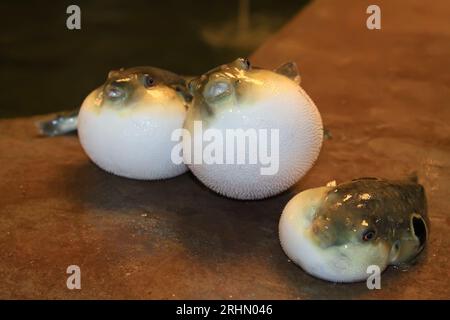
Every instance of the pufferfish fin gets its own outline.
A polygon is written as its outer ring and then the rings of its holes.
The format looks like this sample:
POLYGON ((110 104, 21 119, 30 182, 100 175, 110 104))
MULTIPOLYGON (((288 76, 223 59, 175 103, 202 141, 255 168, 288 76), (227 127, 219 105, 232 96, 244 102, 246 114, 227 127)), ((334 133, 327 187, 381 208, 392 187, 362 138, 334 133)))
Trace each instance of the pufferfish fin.
POLYGON ((298 70, 297 64, 294 62, 288 62, 274 69, 274 72, 285 76, 292 80, 298 84, 302 83, 301 82, 301 77, 298 70))
POLYGON ((333 181, 328 181, 330 182, 326 183, 326 187, 336 187, 337 185, 337 184, 336 180, 331 180, 333 181))

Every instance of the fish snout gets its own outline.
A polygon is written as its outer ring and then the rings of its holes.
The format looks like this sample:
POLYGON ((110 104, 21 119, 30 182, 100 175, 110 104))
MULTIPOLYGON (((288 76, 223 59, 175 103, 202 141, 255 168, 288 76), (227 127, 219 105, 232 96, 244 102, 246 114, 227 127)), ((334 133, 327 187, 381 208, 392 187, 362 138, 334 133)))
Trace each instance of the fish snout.
POLYGON ((232 95, 234 91, 233 87, 230 80, 226 78, 222 78, 211 79, 206 85, 203 90, 202 94, 206 102, 212 104, 216 103, 225 98, 232 95))
POLYGON ((126 97, 126 92, 127 92, 126 88, 123 84, 116 81, 113 81, 105 86, 104 91, 104 95, 105 93, 106 97, 112 100, 117 100, 122 99, 126 97))

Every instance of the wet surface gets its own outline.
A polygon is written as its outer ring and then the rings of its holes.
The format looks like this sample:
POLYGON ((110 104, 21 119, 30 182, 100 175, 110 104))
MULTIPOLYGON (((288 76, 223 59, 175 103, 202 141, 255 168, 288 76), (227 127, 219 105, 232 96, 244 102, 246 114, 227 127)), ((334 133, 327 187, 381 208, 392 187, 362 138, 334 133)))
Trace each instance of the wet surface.
POLYGON ((38 137, 33 124, 37 117, 0 121, 0 216, 0 298, 249 298, 300 299, 317 298, 422 299, 450 297, 449 261, 450 231, 450 75, 444 70, 450 63, 450 3, 438 0, 429 7, 418 1, 382 1, 382 31, 370 31, 365 28, 366 1, 316 1, 297 16, 253 55, 253 63, 271 68, 292 58, 300 67, 304 88, 315 101, 332 136, 324 145, 316 165, 292 190, 273 198, 255 202, 230 200, 219 196, 204 187, 189 174, 165 181, 147 182, 129 180, 110 175, 94 166, 83 153, 75 135, 49 139, 38 137), (369 291, 363 283, 339 285, 312 278, 289 261, 280 248, 277 233, 277 224, 282 208, 293 195, 306 188, 320 186, 331 180, 343 181, 362 176, 375 176, 392 179, 404 177, 415 170, 427 192, 431 230, 428 248, 416 263, 406 270, 390 269, 383 274, 381 290, 369 291), (73 264, 80 266, 82 274, 82 289, 71 291, 66 288, 66 267, 73 264))

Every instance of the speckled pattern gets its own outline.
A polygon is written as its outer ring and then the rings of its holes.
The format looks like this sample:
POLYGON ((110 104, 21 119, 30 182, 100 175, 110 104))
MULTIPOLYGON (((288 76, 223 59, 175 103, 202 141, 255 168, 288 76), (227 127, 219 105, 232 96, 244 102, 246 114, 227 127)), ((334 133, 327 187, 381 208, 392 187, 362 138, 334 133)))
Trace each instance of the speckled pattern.
POLYGON ((318 298, 420 299, 450 298, 449 260, 450 234, 450 75, 447 71, 450 64, 450 3, 445 0, 434 1, 432 5, 420 0, 398 1, 377 1, 382 9, 382 31, 370 31, 365 28, 366 9, 371 1, 347 0, 335 1, 317 0, 305 9, 254 54, 252 63, 270 68, 291 59, 298 63, 302 76, 302 85, 315 101, 332 136, 324 145, 316 165, 291 191, 267 200, 250 202, 226 199, 206 189, 189 174, 165 181, 146 182, 129 180, 108 174, 94 166, 82 151, 75 135, 49 139, 37 137, 33 123, 37 118, 1 120, 0 128, 0 298, 251 298, 299 299, 318 298), (369 291, 364 283, 337 285, 312 278, 288 260, 280 248, 277 233, 278 220, 283 207, 294 194, 306 188, 320 186, 331 180, 343 181, 361 176, 377 176, 391 179, 400 178, 415 170, 428 195, 431 233, 428 249, 416 265, 405 271, 390 269, 382 275, 382 290, 369 291), (69 291, 66 287, 66 267, 72 264, 80 265, 82 274, 82 290, 69 291))

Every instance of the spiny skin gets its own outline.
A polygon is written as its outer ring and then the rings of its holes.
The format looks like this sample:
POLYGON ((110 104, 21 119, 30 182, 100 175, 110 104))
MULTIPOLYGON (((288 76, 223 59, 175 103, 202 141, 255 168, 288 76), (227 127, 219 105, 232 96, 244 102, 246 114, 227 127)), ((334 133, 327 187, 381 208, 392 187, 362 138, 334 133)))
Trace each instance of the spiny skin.
POLYGON ((82 146, 93 162, 106 171, 124 177, 136 179, 149 180, 170 178, 185 172, 188 168, 182 163, 175 163, 172 159, 171 153, 177 143, 170 138, 173 132, 182 128, 186 113, 191 97, 187 90, 184 78, 165 70, 151 67, 137 67, 110 72, 105 83, 90 93, 86 98, 83 103, 78 116, 78 135, 82 146))
POLYGON ((393 181, 371 178, 361 178, 332 187, 317 188, 302 192, 291 200, 286 207, 280 220, 280 238, 283 248, 288 256, 307 271, 322 279, 339 282, 350 282, 363 280, 368 276, 365 271, 369 265, 378 265, 383 271, 388 264, 398 265, 411 263, 425 246, 429 231, 429 224, 426 199, 424 188, 415 181, 393 181))
MULTIPOLYGON (((200 120, 204 129, 217 129, 225 138, 227 130, 266 130, 279 132, 279 171, 271 176, 260 174, 261 165, 239 164, 190 164, 193 160, 186 157, 188 146, 184 145, 185 160, 191 170, 205 185, 222 195, 237 199, 261 199, 275 195, 287 189, 299 180, 311 167, 319 154, 323 137, 323 131, 321 117, 313 102, 298 84, 300 79, 295 63, 288 63, 274 71, 252 67, 247 59, 239 58, 232 62, 213 69, 189 82, 189 88, 193 98, 191 107, 188 111, 184 127, 190 134, 185 141, 195 137, 194 123, 200 120)), ((249 158, 249 150, 244 157, 249 158)), ((224 145, 230 142, 224 139, 224 145)), ((190 143, 191 150, 194 144, 190 143)))

